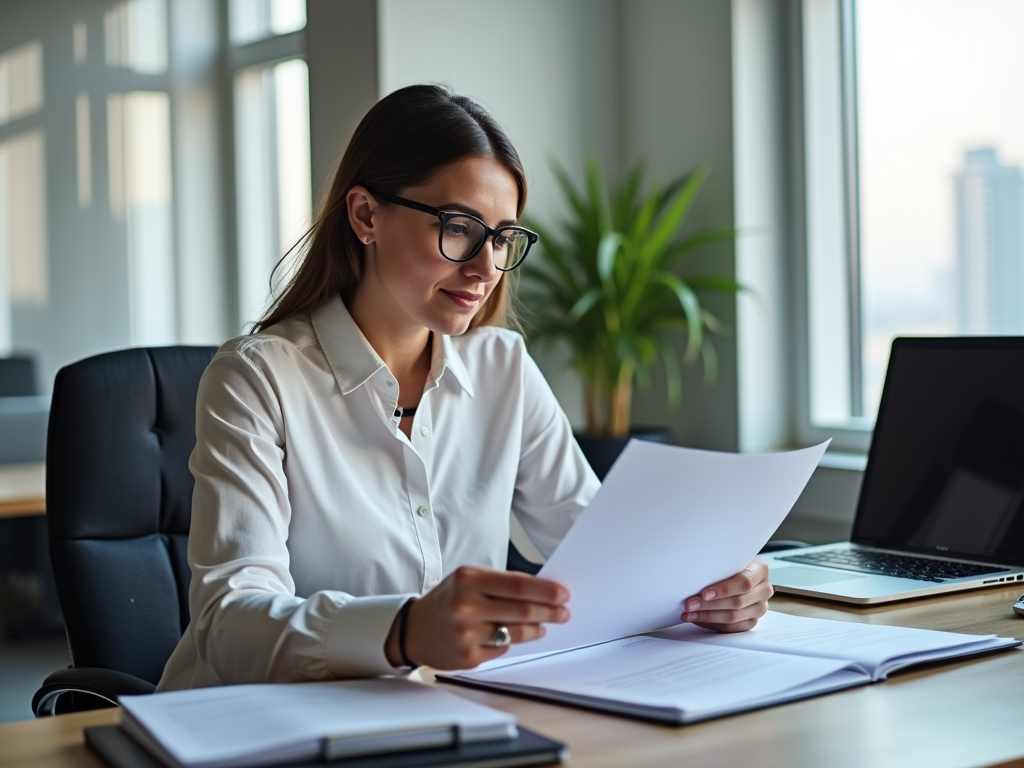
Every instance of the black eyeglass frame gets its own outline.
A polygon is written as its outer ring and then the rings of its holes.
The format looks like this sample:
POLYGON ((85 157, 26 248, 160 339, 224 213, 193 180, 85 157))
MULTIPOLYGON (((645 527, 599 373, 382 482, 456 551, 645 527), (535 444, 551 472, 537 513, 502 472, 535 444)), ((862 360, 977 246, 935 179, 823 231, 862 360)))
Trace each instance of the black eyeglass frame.
POLYGON ((456 263, 462 263, 472 260, 482 249, 488 239, 492 239, 499 234, 511 230, 524 233, 528 239, 528 245, 516 263, 508 267, 500 267, 495 262, 495 268, 503 272, 509 272, 517 268, 523 263, 531 248, 540 239, 538 234, 526 228, 516 225, 511 225, 495 229, 490 228, 480 219, 476 216, 468 213, 456 211, 445 211, 414 201, 398 196, 370 190, 373 195, 384 201, 422 212, 437 217, 441 223, 438 239, 439 252, 446 260, 456 263), (445 227, 449 219, 457 217, 469 218, 479 223, 485 229, 485 237, 481 239, 479 245, 467 256, 461 259, 454 259, 443 252, 443 240, 445 227))

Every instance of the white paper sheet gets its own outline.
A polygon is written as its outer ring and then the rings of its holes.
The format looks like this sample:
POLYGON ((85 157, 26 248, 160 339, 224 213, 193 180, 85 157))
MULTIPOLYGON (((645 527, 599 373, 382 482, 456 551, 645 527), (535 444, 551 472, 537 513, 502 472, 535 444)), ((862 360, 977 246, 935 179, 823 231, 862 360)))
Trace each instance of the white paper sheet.
POLYGON ((495 666, 513 658, 582 646, 677 624, 686 600, 708 585, 742 571, 783 521, 814 471, 828 443, 796 451, 773 454, 737 454, 702 451, 635 440, 630 442, 606 477, 602 487, 538 575, 563 583, 571 592, 571 621, 563 625, 547 625, 547 636, 537 641, 513 646, 495 666))

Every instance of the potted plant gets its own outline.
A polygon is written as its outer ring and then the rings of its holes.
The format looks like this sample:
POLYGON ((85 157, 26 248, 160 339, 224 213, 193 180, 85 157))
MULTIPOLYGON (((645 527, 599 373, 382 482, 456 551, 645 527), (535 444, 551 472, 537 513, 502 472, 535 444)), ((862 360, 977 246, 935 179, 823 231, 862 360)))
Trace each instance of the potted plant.
POLYGON ((576 436, 596 471, 602 477, 631 435, 630 412, 634 382, 648 385, 653 367, 660 361, 665 371, 669 407, 678 407, 682 394, 681 366, 702 360, 706 383, 715 381, 718 360, 709 334, 726 332, 724 324, 701 303, 702 292, 736 293, 743 288, 730 277, 715 275, 683 275, 687 259, 704 245, 735 239, 735 230, 706 230, 680 237, 680 231, 711 168, 705 164, 662 185, 655 183, 642 192, 645 171, 643 163, 636 163, 623 182, 606 190, 597 160, 588 161, 584 188, 578 189, 558 164, 552 168, 569 205, 570 217, 559 225, 548 226, 530 218, 527 225, 539 233, 542 258, 526 262, 518 293, 532 341, 565 341, 571 352, 571 364, 584 383, 587 427, 585 435, 576 436), (684 354, 677 354, 675 342, 679 333, 685 336, 684 354))

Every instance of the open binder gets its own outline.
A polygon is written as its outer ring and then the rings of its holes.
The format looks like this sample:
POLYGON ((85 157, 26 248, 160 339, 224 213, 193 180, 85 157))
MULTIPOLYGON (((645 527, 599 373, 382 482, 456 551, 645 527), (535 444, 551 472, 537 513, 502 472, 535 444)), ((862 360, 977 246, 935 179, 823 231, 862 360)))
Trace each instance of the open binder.
POLYGON ((438 675, 438 679, 676 724, 687 724, 884 680, 890 673, 913 666, 993 652, 1021 645, 1021 640, 801 617, 770 611, 753 631, 724 635, 688 625, 526 659, 497 660, 472 671, 438 675))

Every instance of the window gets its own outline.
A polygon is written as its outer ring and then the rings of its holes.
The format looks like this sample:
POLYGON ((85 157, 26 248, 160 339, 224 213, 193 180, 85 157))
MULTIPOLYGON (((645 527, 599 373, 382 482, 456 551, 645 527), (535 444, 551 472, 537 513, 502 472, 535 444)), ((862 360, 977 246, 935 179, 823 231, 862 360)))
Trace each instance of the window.
MULTIPOLYGON (((111 7, 104 15, 104 30, 105 60, 108 67, 129 69, 142 74, 161 74, 167 70, 168 56, 167 6, 165 0, 126 0, 111 7)), ((76 61, 86 58, 87 38, 81 26, 73 29, 76 61)))
POLYGON ((305 0, 230 0, 229 12, 230 32, 230 40, 233 45, 243 45, 277 35, 285 34, 303 29, 306 24, 306 11, 305 0))
POLYGON ((275 266, 305 232, 311 222, 312 196, 310 156, 308 67, 302 57, 302 41, 293 31, 305 24, 305 4, 282 0, 231 0, 231 41, 258 39, 233 49, 236 65, 233 75, 235 142, 235 174, 238 269, 239 327, 248 329, 267 309, 274 291, 288 280, 293 260, 274 273, 275 266), (260 40, 277 33, 285 36, 260 40))
POLYGON ((809 400, 803 438, 812 439, 823 430, 838 435, 841 447, 864 447, 878 407, 891 341, 897 335, 1024 334, 1024 103, 1013 97, 1019 72, 1024 71, 1024 53, 1016 34, 1024 25, 1024 6, 1012 0, 934 3, 927 0, 803 0, 803 62, 807 268, 807 316, 809 400))

